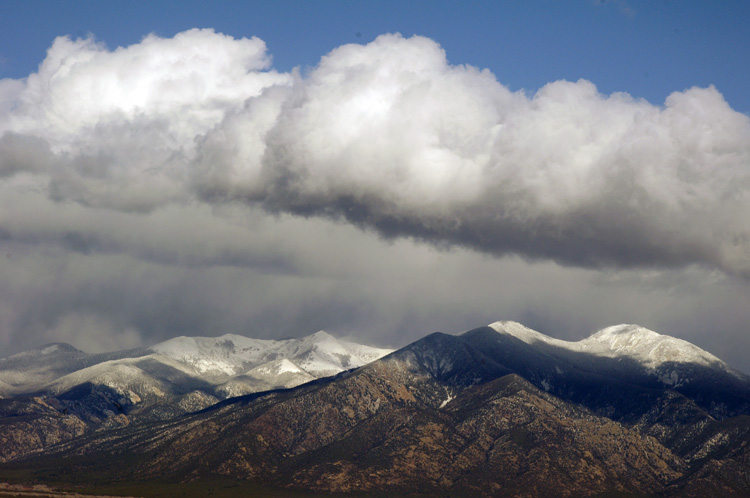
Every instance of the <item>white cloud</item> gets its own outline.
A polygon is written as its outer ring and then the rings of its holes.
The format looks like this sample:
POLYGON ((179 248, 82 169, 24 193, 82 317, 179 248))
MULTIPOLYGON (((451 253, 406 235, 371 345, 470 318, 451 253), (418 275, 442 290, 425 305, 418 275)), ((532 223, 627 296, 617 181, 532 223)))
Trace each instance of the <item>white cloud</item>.
POLYGON ((4 108, 11 100, 13 108, 2 129, 41 135, 54 144, 56 150, 67 150, 82 146, 89 141, 85 135, 103 124, 145 120, 163 120, 168 122, 169 138, 181 145, 189 144, 195 136, 220 121, 227 110, 241 106, 246 98, 258 95, 264 87, 288 81, 288 76, 267 70, 271 64, 264 42, 258 38, 238 39, 209 30, 192 29, 167 39, 149 35, 136 45, 110 50, 92 38, 72 40, 67 37, 59 37, 54 41, 38 71, 27 78, 23 86, 8 80, 5 85, 15 87, 15 92, 8 90, 4 96, 4 108))
POLYGON ((679 266, 694 263, 718 267, 731 273, 750 274, 750 231, 744 222, 750 214, 750 118, 731 109, 714 87, 673 93, 662 108, 622 93, 602 96, 588 80, 551 82, 532 96, 511 92, 486 71, 448 64, 440 47, 427 38, 384 35, 367 45, 345 45, 328 54, 308 76, 296 78, 292 87, 262 95, 208 134, 200 147, 193 177, 204 198, 231 197, 262 203, 268 210, 340 218, 389 236, 410 236, 440 244, 458 244, 497 255, 512 253, 586 267, 679 266))
POLYGON ((125 210, 147 210, 185 197, 183 182, 188 162, 194 152, 194 139, 222 120, 227 112, 241 108, 246 99, 259 95, 264 88, 278 84, 288 84, 290 77, 268 69, 270 62, 264 42, 257 38, 239 40, 208 30, 192 29, 167 40, 150 34, 137 45, 111 50, 91 38, 74 40, 61 36, 54 41, 38 71, 22 81, 2 80, 0 87, 0 107, 4 112, 0 127, 5 158, 0 161, 0 175, 24 170, 47 173, 50 181, 50 193, 55 199, 125 210), (31 141, 39 151, 48 148, 54 155, 53 159, 26 152, 31 141))

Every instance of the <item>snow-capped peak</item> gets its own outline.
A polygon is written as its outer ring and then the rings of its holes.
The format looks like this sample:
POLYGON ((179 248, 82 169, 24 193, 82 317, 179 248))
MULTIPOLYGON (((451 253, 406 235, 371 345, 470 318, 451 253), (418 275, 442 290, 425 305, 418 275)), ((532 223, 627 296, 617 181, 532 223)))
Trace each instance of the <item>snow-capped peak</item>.
POLYGON ((626 356, 637 359, 646 366, 653 368, 668 362, 681 363, 693 363, 707 366, 714 365, 723 365, 723 362, 713 355, 684 340, 661 334, 637 325, 627 324, 621 324, 603 329, 580 342, 588 351, 609 357, 626 356))
POLYGON ((603 329, 591 335, 588 339, 602 342, 615 343, 620 343, 623 341, 636 344, 642 342, 650 342, 666 336, 641 326, 633 324, 621 324, 619 325, 611 326, 603 329))
POLYGON ((320 330, 307 337, 315 342, 337 342, 337 339, 325 331, 324 330, 320 330))
POLYGON ((177 337, 153 346, 151 350, 158 353, 193 367, 198 373, 229 376, 237 374, 245 370, 244 366, 246 362, 252 361, 253 353, 263 351, 267 345, 262 343, 274 341, 262 341, 234 335, 228 334, 214 338, 202 337, 177 337))
POLYGON ((362 366, 393 351, 381 349, 340 341, 324 331, 320 331, 312 335, 298 340, 292 358, 294 362, 306 371, 317 376, 331 375, 345 370, 362 366))
POLYGON ((532 344, 536 342, 555 343, 560 342, 568 342, 556 339, 531 329, 515 321, 497 321, 488 326, 500 333, 506 333, 529 344, 532 344))
POLYGON ((324 349, 331 352, 337 352, 343 354, 347 354, 348 352, 341 342, 333 336, 326 332, 321 330, 306 337, 292 340, 298 352, 303 352, 309 349, 324 349))
POLYGON ((508 334, 529 344, 544 343, 574 352, 583 352, 597 356, 613 358, 626 357, 636 360, 646 368, 654 369, 666 363, 690 363, 708 366, 715 366, 725 370, 730 368, 715 356, 684 340, 661 334, 640 326, 631 324, 622 324, 605 328, 582 340, 576 342, 557 339, 545 335, 512 321, 499 321, 488 325, 500 333, 508 334))
POLYGON ((213 376, 215 380, 241 374, 258 366, 283 358, 290 360, 295 366, 315 376, 330 375, 352 368, 360 366, 388 354, 391 350, 383 350, 340 341, 325 331, 319 331, 306 337, 295 339, 273 340, 260 340, 232 334, 226 334, 217 338, 199 337, 178 337, 153 346, 151 350, 190 366, 199 374, 213 376))

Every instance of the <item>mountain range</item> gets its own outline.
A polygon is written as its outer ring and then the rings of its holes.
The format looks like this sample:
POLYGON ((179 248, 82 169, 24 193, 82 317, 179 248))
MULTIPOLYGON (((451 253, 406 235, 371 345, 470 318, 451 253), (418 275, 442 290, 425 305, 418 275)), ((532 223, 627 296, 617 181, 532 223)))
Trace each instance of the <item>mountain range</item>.
POLYGON ((5 415, 5 423, 0 429, 0 461, 42 451, 50 444, 77 437, 92 430, 127 426, 134 421, 163 420, 204 408, 232 396, 295 386, 366 364, 393 351, 338 340, 323 330, 302 339, 262 340, 229 334, 214 338, 200 337, 177 337, 148 348, 134 349, 101 354, 89 354, 63 343, 50 344, 0 360, 0 416, 5 415), (13 419, 8 416, 21 413, 26 417, 13 419), (7 434, 17 434, 19 439, 8 439, 7 434), (17 423, 29 430, 17 431, 17 423), (60 426, 56 431, 50 424, 60 426))
MULTIPOLYGON (((102 373, 66 383, 50 380, 28 360, 22 372, 18 355, 0 361, 0 379, 13 396, 0 401, 0 447, 5 448, 0 477, 21 475, 41 481, 114 488, 144 496, 159 496, 164 483, 195 497, 202 482, 224 496, 243 496, 264 491, 274 495, 299 492, 367 496, 494 496, 527 497, 589 496, 750 497, 750 378, 690 343, 633 325, 610 326, 577 343, 554 339, 513 322, 498 322, 457 335, 433 333, 393 353, 347 344, 337 354, 321 346, 341 342, 320 333, 300 341, 318 345, 318 349, 288 344, 282 348, 285 355, 271 357, 260 343, 226 336, 218 339, 177 339, 140 352, 118 353, 95 359, 59 345, 53 346, 71 358, 81 356, 81 366, 59 379, 99 366, 102 373), (202 380, 207 387, 162 397, 162 402, 119 403, 108 418, 93 422, 80 416, 104 410, 84 408, 96 403, 90 393, 69 394, 93 385, 91 379, 121 395, 137 387, 147 400, 146 388, 125 375, 133 365, 164 384, 180 385, 181 376, 170 377, 148 363, 154 360, 202 380), (245 377, 284 387, 285 383, 249 373, 264 365, 281 376, 302 370, 317 378, 292 388, 277 388, 233 396, 234 380, 244 387, 245 377), (197 390, 213 399, 174 407, 197 390), (34 395, 20 394, 32 381, 43 388, 34 395), (30 453, 22 447, 30 441, 40 441, 30 453), (148 404, 149 409, 138 413, 138 404, 148 404), (125 416, 129 422, 105 422, 125 416)), ((74 368, 68 361, 49 361, 50 369, 74 368)), ((41 355, 49 347, 22 355, 41 355)))

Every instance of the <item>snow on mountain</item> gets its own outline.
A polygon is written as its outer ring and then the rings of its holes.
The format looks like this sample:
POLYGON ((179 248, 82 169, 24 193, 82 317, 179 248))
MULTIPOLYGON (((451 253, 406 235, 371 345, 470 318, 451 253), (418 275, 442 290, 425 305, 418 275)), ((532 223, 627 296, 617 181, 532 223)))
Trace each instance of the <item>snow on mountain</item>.
POLYGON ((197 374, 224 379, 244 372, 251 366, 274 359, 278 341, 253 339, 238 335, 227 334, 216 338, 202 337, 177 337, 151 347, 152 351, 177 361, 193 369, 197 374))
POLYGON ((288 359, 284 357, 283 359, 270 362, 255 368, 247 373, 249 374, 262 375, 268 375, 279 376, 285 374, 302 374, 306 372, 300 368, 288 359))
POLYGON ((722 361, 713 355, 684 340, 661 334, 639 326, 623 324, 606 328, 581 341, 583 349, 600 355, 613 357, 624 356, 637 359, 646 367, 655 368, 667 362, 688 363, 720 367, 725 365, 722 361))
POLYGON ((488 326, 501 333, 505 333, 513 336, 531 345, 540 342, 556 345, 570 349, 575 347, 573 343, 553 338, 531 329, 515 321, 497 321, 488 326))
POLYGON ((178 337, 156 345, 150 348, 155 352, 173 359, 190 367, 197 373, 215 383, 226 382, 230 377, 242 374, 253 375, 248 371, 279 359, 288 359, 293 367, 315 378, 332 375, 348 369, 359 367, 392 352, 388 349, 382 349, 340 341, 324 331, 320 331, 301 339, 267 340, 252 339, 242 336, 229 334, 216 338, 194 337, 178 337))
POLYGON ((325 332, 321 331, 307 338, 303 339, 297 354, 293 356, 295 363, 311 374, 319 377, 332 375, 345 370, 361 366, 368 362, 356 356, 355 352, 348 349, 344 343, 339 341, 325 332))
POLYGON ((225 398, 243 395, 261 391, 282 388, 290 388, 313 380, 317 378, 298 366, 288 358, 283 358, 259 365, 242 375, 235 376, 217 387, 217 391, 225 398))
POLYGON ((649 368, 655 368, 666 362, 693 363, 708 366, 725 366, 723 362, 713 355, 684 340, 661 334, 637 325, 627 324, 615 325, 601 330, 585 339, 575 342, 561 340, 550 337, 512 321, 494 322, 489 326, 499 332, 507 333, 529 344, 544 343, 556 346, 571 351, 588 353, 609 358, 626 357, 638 360, 641 364, 649 368))
POLYGON ((744 376, 713 355, 686 341, 667 335, 663 335, 638 325, 624 324, 607 327, 582 340, 576 342, 557 339, 545 335, 512 321, 490 323, 490 327, 498 332, 510 335, 532 346, 544 345, 545 353, 577 363, 576 356, 583 354, 600 359, 629 360, 640 366, 642 370, 665 385, 676 387, 689 383, 692 379, 689 370, 699 367, 709 368, 739 378, 744 376))
POLYGON ((52 343, 7 357, 0 360, 0 384, 7 395, 14 395, 39 391, 49 384, 69 374, 103 362, 123 358, 135 358, 148 354, 145 349, 126 350, 108 353, 94 354, 86 353, 68 344, 62 343, 52 343))
POLYGON ((59 395, 83 384, 88 383, 109 388, 130 400, 134 404, 140 402, 141 398, 151 395, 161 398, 170 395, 181 394, 209 385, 178 362, 152 353, 146 356, 105 361, 68 374, 46 385, 44 391, 54 395, 59 395))
POLYGON ((0 359, 0 383, 5 386, 6 393, 11 394, 22 392, 26 389, 42 386, 56 378, 76 370, 84 364, 83 360, 87 354, 66 344, 50 344, 37 348, 16 354, 6 358, 0 359))
POLYGON ((350 353, 355 360, 360 362, 360 366, 372 362, 394 351, 390 349, 377 348, 341 340, 337 341, 350 353))
POLYGON ((124 351, 94 355, 86 353, 66 344, 50 344, 0 360, 0 397, 32 393, 60 396, 77 389, 88 396, 90 388, 78 389, 82 386, 93 386, 97 389, 104 389, 120 404, 141 404, 147 400, 153 404, 165 403, 182 404, 192 409, 198 409, 219 399, 271 389, 291 387, 366 364, 391 352, 387 349, 380 349, 338 340, 325 332, 321 331, 301 339, 263 340, 230 334, 215 338, 203 337, 176 337, 147 349, 124 351))

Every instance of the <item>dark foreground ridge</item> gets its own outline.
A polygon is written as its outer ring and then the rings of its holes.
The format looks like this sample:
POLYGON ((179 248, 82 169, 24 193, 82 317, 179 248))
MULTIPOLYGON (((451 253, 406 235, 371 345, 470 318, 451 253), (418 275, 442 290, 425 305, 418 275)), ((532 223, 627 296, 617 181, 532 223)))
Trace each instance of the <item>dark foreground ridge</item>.
POLYGON ((54 436, 57 431, 75 431, 75 423, 42 400, 7 399, 0 424, 0 443, 27 437, 52 439, 43 451, 31 457, 7 458, 0 468, 0 480, 78 486, 104 494, 128 494, 132 496, 306 496, 360 496, 647 497, 750 497, 750 380, 694 346, 638 328, 617 328, 582 344, 557 342, 511 323, 483 327, 458 336, 435 333, 366 366, 296 387, 229 399, 202 411, 161 421, 146 420, 110 429, 101 428, 72 437, 54 436))

